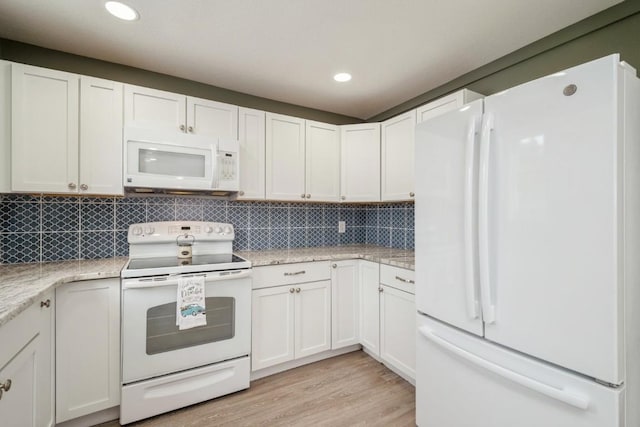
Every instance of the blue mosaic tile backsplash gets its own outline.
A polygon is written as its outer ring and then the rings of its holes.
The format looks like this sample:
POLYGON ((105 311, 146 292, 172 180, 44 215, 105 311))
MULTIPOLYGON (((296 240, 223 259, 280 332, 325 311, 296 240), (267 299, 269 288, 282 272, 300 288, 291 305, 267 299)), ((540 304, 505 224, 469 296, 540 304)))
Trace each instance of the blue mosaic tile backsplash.
POLYGON ((136 196, 119 198, 33 196, 5 194, 0 196, 0 264, 100 258, 128 255, 127 230, 131 223, 177 220, 190 220, 228 222, 235 226, 234 250, 332 246, 367 243, 397 248, 414 249, 414 205, 410 203, 397 203, 370 205, 351 205, 300 203, 229 201, 200 197, 136 196), (337 233, 339 220, 346 220, 346 233, 337 233))

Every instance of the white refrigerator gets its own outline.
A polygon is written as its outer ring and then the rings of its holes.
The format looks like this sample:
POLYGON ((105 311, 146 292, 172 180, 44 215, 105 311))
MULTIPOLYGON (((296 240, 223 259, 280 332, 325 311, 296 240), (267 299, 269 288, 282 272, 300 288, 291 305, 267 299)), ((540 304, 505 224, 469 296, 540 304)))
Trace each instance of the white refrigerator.
POLYGON ((640 83, 633 68, 612 55, 513 88, 473 102, 457 110, 416 125, 416 301, 418 313, 416 389, 416 422, 422 427, 640 427, 640 83))

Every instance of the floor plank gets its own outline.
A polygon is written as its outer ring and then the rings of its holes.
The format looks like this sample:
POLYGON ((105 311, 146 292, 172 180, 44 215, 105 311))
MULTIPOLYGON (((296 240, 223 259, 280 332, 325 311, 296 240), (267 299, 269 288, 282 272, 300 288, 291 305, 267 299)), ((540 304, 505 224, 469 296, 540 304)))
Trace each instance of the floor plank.
MULTIPOLYGON (((129 425, 144 427, 159 427, 258 426, 415 426, 415 390, 413 386, 361 351, 357 351, 301 367, 252 382, 250 389, 161 415, 129 425)), ((116 421, 101 425, 101 427, 118 427, 116 421)))

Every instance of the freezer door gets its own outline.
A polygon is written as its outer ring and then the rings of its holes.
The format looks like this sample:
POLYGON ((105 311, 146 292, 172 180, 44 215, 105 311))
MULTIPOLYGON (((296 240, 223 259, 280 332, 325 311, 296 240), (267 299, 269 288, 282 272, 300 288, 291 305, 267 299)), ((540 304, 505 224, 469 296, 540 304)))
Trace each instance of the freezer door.
POLYGON ((624 388, 609 388, 586 378, 508 350, 477 337, 447 326, 425 316, 418 315, 418 327, 416 387, 416 424, 421 427, 440 427, 445 426, 470 427, 624 427, 624 388))
POLYGON ((618 56, 614 55, 525 84, 485 99, 485 114, 480 154, 480 171, 488 171, 485 178, 481 172, 479 194, 479 234, 480 264, 486 339, 609 383, 619 384, 623 381, 622 296, 618 252, 624 237, 620 235, 623 200, 618 159, 622 156, 618 142, 618 56))
POLYGON ((416 246, 416 301, 418 310, 475 334, 482 335, 482 325, 478 293, 476 239, 477 152, 483 104, 481 99, 459 109, 418 124, 416 130, 415 159, 416 190, 415 211, 416 246))

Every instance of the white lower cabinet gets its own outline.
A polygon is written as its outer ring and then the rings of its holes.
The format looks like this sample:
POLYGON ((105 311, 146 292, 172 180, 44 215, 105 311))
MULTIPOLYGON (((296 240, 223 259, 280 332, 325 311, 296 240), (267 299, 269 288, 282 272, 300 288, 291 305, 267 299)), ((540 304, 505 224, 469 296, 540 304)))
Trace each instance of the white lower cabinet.
POLYGON ((358 260, 348 260, 346 261, 337 261, 332 263, 331 278, 332 290, 331 294, 332 312, 332 349, 337 349, 360 343, 359 306, 359 295, 360 293, 358 275, 358 260))
POLYGON ((381 285, 380 300, 380 356, 383 362, 393 368, 400 371, 406 377, 415 379, 416 353, 416 316, 415 295, 385 285, 381 285))
POLYGON ((380 339, 379 335, 380 329, 380 317, 379 310, 380 304, 379 291, 380 287, 379 264, 374 262, 366 261, 360 261, 359 270, 360 304, 360 316, 359 320, 360 326, 360 342, 368 351, 378 357, 380 354, 380 339))
POLYGON ((300 284, 295 283, 253 290, 252 301, 252 370, 254 371, 328 350, 331 346, 331 283, 328 279, 320 281, 300 284))
POLYGON ((105 279, 75 282, 56 289, 56 422, 58 423, 117 406, 120 402, 120 282, 118 278, 105 279))
POLYGON ((53 360, 53 294, 49 294, 37 301, 14 319, 0 328, 0 408, 0 426, 21 426, 48 427, 54 425, 53 360))

